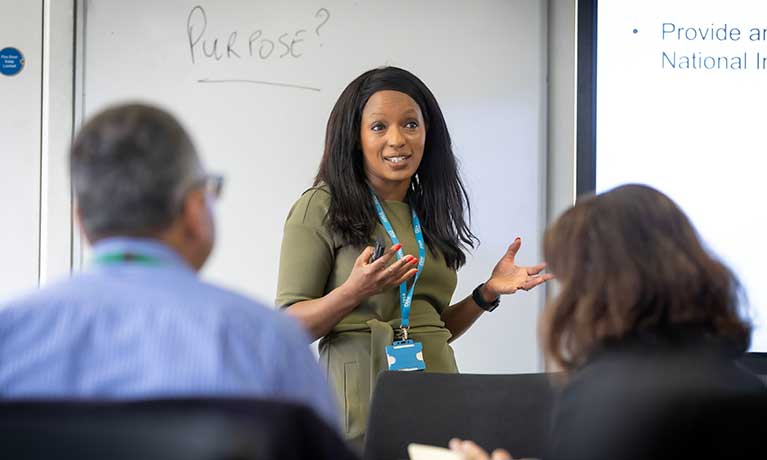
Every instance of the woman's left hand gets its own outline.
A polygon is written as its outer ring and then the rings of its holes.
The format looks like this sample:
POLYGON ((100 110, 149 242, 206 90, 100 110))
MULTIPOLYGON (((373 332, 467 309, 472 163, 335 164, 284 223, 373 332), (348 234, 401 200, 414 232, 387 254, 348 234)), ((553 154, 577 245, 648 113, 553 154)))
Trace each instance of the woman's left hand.
POLYGON ((509 247, 507 251, 494 268, 490 278, 483 287, 483 297, 489 300, 494 299, 504 294, 511 294, 520 289, 527 291, 549 280, 554 278, 554 274, 540 274, 547 264, 543 263, 532 266, 520 266, 516 265, 515 260, 516 255, 521 246, 521 240, 518 236, 509 247))

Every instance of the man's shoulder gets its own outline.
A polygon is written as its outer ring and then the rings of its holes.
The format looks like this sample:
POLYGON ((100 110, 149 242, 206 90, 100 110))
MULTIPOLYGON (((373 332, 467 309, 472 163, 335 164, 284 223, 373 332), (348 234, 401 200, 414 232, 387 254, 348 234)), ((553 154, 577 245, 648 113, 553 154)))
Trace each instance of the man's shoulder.
POLYGON ((221 309, 225 315, 229 315, 233 322, 247 328, 254 327, 273 330, 277 336, 281 334, 303 334, 297 326, 296 321, 271 306, 230 289, 207 282, 201 281, 202 289, 208 290, 217 301, 215 308, 221 309))
POLYGON ((37 324, 39 328, 58 327, 73 331, 94 326, 111 328, 119 324, 142 324, 143 330, 167 327, 167 320, 173 321, 180 330, 194 324, 195 330, 226 337, 242 346, 270 347, 280 342, 288 342, 291 346, 308 345, 309 338, 296 321, 266 304, 229 289, 195 278, 185 278, 182 284, 155 282, 147 284, 137 281, 133 283, 85 272, 55 283, 7 302, 0 308, 0 330, 19 331, 21 325, 37 324))
POLYGON ((86 306, 102 309, 123 308, 136 312, 146 309, 159 310, 179 309, 180 311, 215 312, 234 315, 238 312, 262 322, 280 321, 278 313, 264 303, 227 288, 185 274, 167 273, 147 278, 143 276, 134 278, 105 275, 98 272, 83 272, 22 295, 3 303, 0 312, 17 312, 31 310, 38 312, 42 309, 79 309, 93 313, 93 309, 86 306))
POLYGON ((0 303, 0 314, 5 313, 16 313, 31 308, 39 308, 61 303, 82 293, 83 282, 88 285, 89 283, 86 279, 90 275, 82 274, 77 274, 71 277, 59 279, 43 287, 26 291, 4 302, 0 303))

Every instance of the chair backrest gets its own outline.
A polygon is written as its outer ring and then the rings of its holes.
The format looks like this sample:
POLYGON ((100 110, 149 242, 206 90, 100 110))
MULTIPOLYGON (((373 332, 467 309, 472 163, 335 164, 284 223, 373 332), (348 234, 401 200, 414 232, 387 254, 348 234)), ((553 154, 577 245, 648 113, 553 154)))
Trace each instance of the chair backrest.
POLYGON ((378 379, 372 400, 364 454, 365 460, 388 460, 407 459, 406 446, 412 442, 445 446, 452 437, 474 440, 485 449, 506 448, 516 457, 542 457, 550 431, 550 415, 556 394, 549 374, 491 375, 421 373, 407 372, 383 372, 378 379))
POLYGON ((168 399, 130 402, 100 401, 0 401, 0 448, 3 458, 24 459, 40 459, 44 458, 96 460, 113 459, 219 460, 250 459, 254 460, 277 459, 356 459, 339 435, 309 409, 296 404, 246 399, 168 399))

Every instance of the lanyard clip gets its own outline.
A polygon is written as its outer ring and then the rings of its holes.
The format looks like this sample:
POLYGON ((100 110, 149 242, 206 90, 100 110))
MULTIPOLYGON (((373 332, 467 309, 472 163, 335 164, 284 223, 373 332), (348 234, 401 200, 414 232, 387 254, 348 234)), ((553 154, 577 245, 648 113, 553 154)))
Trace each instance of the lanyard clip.
POLYGON ((409 327, 405 327, 401 326, 400 329, 400 334, 398 334, 400 339, 404 341, 407 341, 408 339, 408 331, 409 327))

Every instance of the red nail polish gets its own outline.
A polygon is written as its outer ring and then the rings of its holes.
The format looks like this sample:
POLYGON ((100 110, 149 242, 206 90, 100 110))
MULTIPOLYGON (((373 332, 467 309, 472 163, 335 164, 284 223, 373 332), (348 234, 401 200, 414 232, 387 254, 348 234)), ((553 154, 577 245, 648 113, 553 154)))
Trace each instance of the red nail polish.
POLYGON ((399 250, 402 246, 402 245, 403 244, 399 243, 394 246, 391 248, 395 251, 399 250))
POLYGON ((414 264, 414 265, 418 263, 418 259, 414 257, 413 258, 410 262, 410 263, 414 264))

